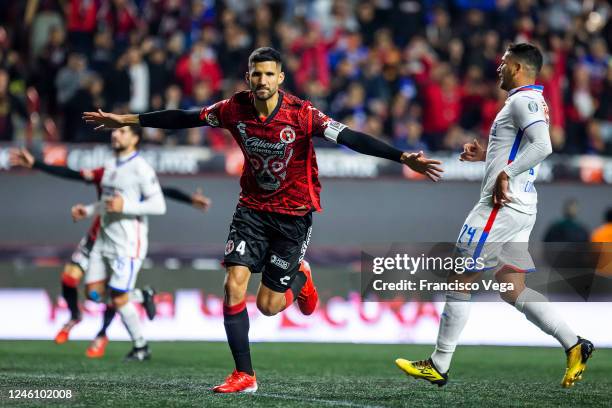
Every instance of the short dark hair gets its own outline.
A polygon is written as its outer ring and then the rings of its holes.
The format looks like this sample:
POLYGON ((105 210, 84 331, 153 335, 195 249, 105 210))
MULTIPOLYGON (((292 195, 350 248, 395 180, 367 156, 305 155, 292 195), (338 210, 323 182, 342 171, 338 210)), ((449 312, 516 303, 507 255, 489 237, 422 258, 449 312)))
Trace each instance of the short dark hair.
POLYGON ((273 48, 269 47, 261 47, 254 50, 250 55, 248 61, 249 66, 255 63, 270 61, 273 61, 277 63, 282 65, 282 58, 280 52, 273 48))
POLYGON ((520 43, 516 44, 510 44, 507 49, 507 50, 512 56, 532 69, 536 75, 539 74, 543 64, 543 57, 541 51, 535 46, 531 44, 527 43, 520 43))
POLYGON ((136 144, 136 148, 139 149, 141 145, 143 137, 143 128, 139 126, 131 125, 129 125, 130 131, 136 135, 137 137, 138 135, 138 141, 136 144))

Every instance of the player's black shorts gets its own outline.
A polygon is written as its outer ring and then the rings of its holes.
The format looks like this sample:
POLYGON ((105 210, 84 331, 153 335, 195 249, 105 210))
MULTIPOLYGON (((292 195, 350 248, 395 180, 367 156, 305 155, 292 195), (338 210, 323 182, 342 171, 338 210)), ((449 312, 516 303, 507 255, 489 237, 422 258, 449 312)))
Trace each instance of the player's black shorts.
POLYGON ((303 259, 310 239, 312 227, 312 213, 302 216, 297 216, 275 213, 258 211, 238 205, 234 214, 225 248, 224 264, 228 266, 233 265, 243 265, 248 267, 252 273, 262 272, 262 283, 271 290, 283 293, 287 290, 298 272, 300 263, 303 259))

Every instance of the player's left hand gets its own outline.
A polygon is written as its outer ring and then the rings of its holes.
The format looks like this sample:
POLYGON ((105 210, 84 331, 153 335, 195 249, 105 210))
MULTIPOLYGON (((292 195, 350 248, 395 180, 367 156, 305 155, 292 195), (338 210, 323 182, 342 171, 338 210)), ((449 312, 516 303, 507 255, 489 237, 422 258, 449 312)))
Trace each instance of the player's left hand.
POLYGON ((417 173, 423 174, 431 180, 435 182, 441 178, 444 171, 441 167, 437 166, 442 164, 440 161, 427 158, 422 151, 415 153, 410 153, 404 152, 401 157, 401 162, 417 173))
POLYGON ((493 205, 503 206, 511 201, 509 193, 509 177, 503 170, 498 176, 495 183, 492 194, 493 205))
POLYGON ((210 207, 212 203, 211 199, 203 195, 203 192, 201 188, 198 188, 194 194, 191 197, 192 204, 194 207, 203 211, 207 211, 210 207))
POLYGON ((71 215, 74 222, 77 222, 87 217, 87 212, 85 206, 82 204, 75 204, 71 209, 71 215))
POLYGON ((119 194, 115 194, 114 196, 105 200, 105 208, 106 212, 111 213, 122 213, 123 209, 124 200, 123 199, 119 194))

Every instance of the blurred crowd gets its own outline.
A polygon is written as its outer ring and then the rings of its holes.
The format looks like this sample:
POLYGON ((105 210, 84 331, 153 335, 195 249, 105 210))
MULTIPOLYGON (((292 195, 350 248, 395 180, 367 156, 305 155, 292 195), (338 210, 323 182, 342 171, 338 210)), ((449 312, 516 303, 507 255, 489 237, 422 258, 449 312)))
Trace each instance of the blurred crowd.
MULTIPOLYGON (((491 123, 507 96, 498 87, 496 70, 507 43, 528 41, 540 46, 546 57, 540 80, 550 109, 552 142, 557 153, 612 155, 612 32, 610 24, 612 9, 607 0, 352 0, 287 0, 283 1, 197 0, 0 0, 0 142, 38 136, 50 141, 101 142, 109 135, 95 132, 81 121, 81 112, 98 108, 119 113, 178 108, 200 108, 244 88, 248 54, 258 46, 273 46, 283 53, 286 80, 282 88, 308 100, 338 121, 381 138, 404 150, 461 150, 464 143, 477 138, 486 144, 491 123)), ((228 133, 214 129, 202 128, 185 131, 146 130, 146 143, 200 145, 222 150, 232 143, 228 133)))

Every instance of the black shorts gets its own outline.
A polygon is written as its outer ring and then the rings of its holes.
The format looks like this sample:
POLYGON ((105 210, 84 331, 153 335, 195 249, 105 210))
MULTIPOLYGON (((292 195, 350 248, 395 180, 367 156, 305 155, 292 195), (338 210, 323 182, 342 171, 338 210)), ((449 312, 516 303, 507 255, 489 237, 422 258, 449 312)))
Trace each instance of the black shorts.
POLYGON ((312 213, 302 216, 297 216, 275 213, 258 211, 238 205, 234 214, 225 248, 224 262, 225 266, 238 265, 248 266, 252 273, 262 273, 262 284, 274 291, 284 293, 289 287, 298 272, 300 263, 303 259, 310 240, 312 225, 312 213))

